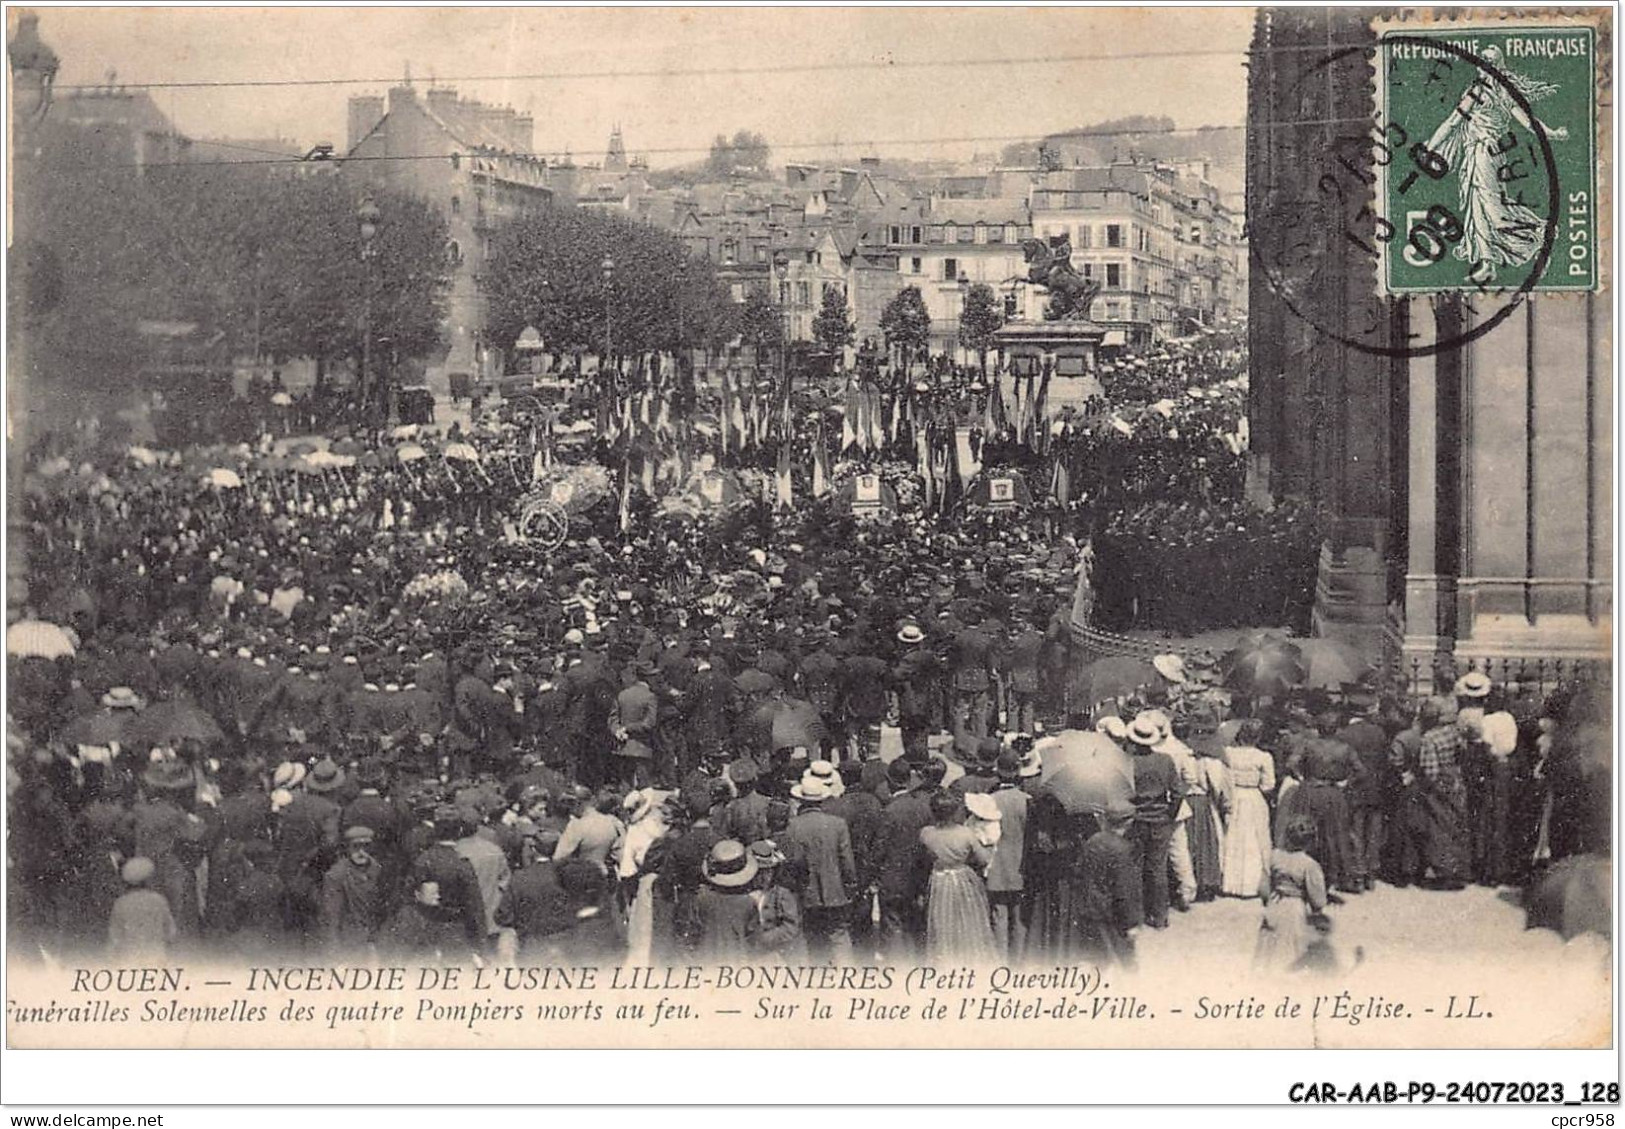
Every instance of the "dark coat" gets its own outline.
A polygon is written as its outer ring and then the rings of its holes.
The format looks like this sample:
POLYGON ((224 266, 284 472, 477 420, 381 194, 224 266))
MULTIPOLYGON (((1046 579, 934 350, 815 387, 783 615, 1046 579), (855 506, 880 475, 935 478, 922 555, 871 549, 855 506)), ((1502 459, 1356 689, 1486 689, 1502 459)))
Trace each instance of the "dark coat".
POLYGON ((877 847, 884 821, 884 805, 878 796, 872 792, 850 787, 842 796, 824 802, 822 810, 843 820, 848 824, 860 887, 866 887, 875 881, 880 866, 877 847))
POLYGON ((889 901, 907 901, 918 895, 929 872, 920 847, 919 832, 931 822, 928 797, 921 791, 914 790, 894 795, 884 808, 876 846, 878 853, 878 877, 881 899, 889 901))
POLYGON ((836 908, 848 905, 859 884, 849 828, 844 819, 819 809, 805 810, 791 819, 780 844, 788 863, 804 866, 805 882, 801 898, 802 905, 808 908, 836 908))
POLYGON ((751 894, 744 888, 724 890, 708 885, 698 892, 697 904, 700 926, 698 956, 720 964, 745 959, 751 954, 753 938, 760 928, 759 914, 751 894))
POLYGON ((559 881, 555 864, 550 859, 537 861, 512 873, 509 884, 498 910, 497 921, 501 925, 515 929, 522 946, 569 928, 573 923, 569 900, 559 881))
POLYGON ((411 885, 415 888, 429 881, 437 882, 440 890, 439 916, 460 922, 470 946, 477 948, 486 936, 485 909, 477 877, 471 864, 449 844, 436 843, 419 854, 411 868, 411 885))

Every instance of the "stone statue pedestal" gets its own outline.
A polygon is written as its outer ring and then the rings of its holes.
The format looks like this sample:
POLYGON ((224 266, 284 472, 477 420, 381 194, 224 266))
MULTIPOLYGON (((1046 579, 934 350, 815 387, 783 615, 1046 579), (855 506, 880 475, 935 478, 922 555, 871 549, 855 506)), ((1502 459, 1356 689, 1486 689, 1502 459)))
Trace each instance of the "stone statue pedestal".
POLYGON ((994 333, 995 345, 1010 363, 1011 370, 1020 375, 1039 374, 1047 360, 1056 375, 1076 377, 1092 376, 1096 369, 1097 351, 1105 335, 1105 328, 1086 320, 1058 321, 1010 321, 994 333))

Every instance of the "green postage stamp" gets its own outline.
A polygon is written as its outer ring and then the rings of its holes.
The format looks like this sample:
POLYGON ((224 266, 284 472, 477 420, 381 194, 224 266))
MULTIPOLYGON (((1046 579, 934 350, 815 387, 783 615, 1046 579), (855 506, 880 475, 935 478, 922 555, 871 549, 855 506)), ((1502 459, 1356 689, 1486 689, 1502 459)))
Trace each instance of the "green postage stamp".
POLYGON ((1585 291, 1597 289, 1599 277, 1596 96, 1597 30, 1586 24, 1439 28, 1384 31, 1379 42, 1380 122, 1391 158, 1377 171, 1383 289, 1394 295, 1462 291, 1486 293, 1585 291))

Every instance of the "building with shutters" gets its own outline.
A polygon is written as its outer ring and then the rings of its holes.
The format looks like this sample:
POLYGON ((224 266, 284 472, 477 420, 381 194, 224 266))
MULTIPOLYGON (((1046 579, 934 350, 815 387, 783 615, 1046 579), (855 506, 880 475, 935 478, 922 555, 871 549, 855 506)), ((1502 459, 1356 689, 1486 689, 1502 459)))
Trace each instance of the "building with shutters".
POLYGON ((447 253, 453 268, 448 303, 445 359, 429 363, 430 386, 445 388, 453 375, 483 376, 502 372, 502 355, 513 344, 485 338, 483 302, 478 281, 496 224, 531 210, 552 206, 555 196, 574 199, 576 169, 564 161, 553 165, 533 153, 534 122, 528 114, 460 97, 454 89, 433 85, 421 94, 409 81, 389 89, 387 96, 363 95, 350 98, 344 175, 414 195, 441 210, 451 231, 447 253))

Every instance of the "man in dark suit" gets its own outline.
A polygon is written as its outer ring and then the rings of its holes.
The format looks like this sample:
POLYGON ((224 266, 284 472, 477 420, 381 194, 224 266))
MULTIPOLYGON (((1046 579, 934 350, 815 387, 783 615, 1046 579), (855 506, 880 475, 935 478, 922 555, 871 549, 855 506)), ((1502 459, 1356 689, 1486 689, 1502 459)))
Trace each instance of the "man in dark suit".
POLYGON ((928 733, 937 726, 942 715, 945 668, 941 660, 930 647, 925 634, 918 624, 909 622, 899 630, 896 640, 908 648, 892 668, 891 679, 897 697, 902 740, 906 754, 914 759, 926 759, 928 733))
POLYGON ((1142 714, 1129 728, 1128 735, 1132 743, 1134 784, 1133 803, 1136 810, 1129 831, 1129 841, 1135 849, 1142 882, 1142 905, 1146 925, 1156 929, 1167 928, 1170 897, 1169 882, 1169 845, 1175 830, 1175 816, 1183 801, 1183 786, 1172 758, 1151 748, 1161 737, 1159 726, 1142 714))
POLYGON ((728 775, 738 793, 737 797, 728 802, 724 809, 721 823, 715 826, 719 836, 749 843, 770 838, 768 822, 769 799, 758 791, 759 769, 754 759, 746 757, 737 760, 728 766, 728 775))
POLYGON ((434 832, 436 842, 420 853, 411 866, 411 886, 420 892, 425 884, 434 884, 438 895, 433 905, 425 904, 429 917, 440 922, 454 921, 460 924, 468 944, 475 953, 482 951, 486 937, 486 915, 477 877, 471 863, 456 850, 456 844, 462 833, 464 817, 455 806, 443 805, 435 809, 434 832))
POLYGON ((788 864, 802 868, 805 883, 802 892, 803 924, 810 960, 821 961, 830 956, 838 965, 847 961, 853 951, 848 919, 858 880, 849 827, 843 819, 820 809, 822 804, 832 797, 828 783, 806 775, 791 793, 803 804, 802 811, 791 819, 784 835, 783 848, 788 864))
POLYGON ((981 616, 979 610, 973 606, 965 611, 967 626, 953 634, 950 647, 953 676, 954 704, 953 727, 957 744, 968 745, 971 740, 987 736, 991 703, 990 691, 995 670, 995 640, 979 627, 981 616))
POLYGON ((534 846, 534 859, 513 873, 497 910, 497 924, 516 931, 520 957, 530 956, 543 939, 568 927, 572 920, 569 900, 558 878, 558 864, 551 859, 559 838, 558 832, 536 827, 529 837, 534 846))
POLYGON ((802 659, 799 665, 801 693, 818 709, 827 733, 820 750, 829 758, 833 749, 844 746, 847 732, 840 699, 841 663, 828 647, 828 631, 823 628, 813 628, 808 632, 807 639, 812 648, 802 659))
MULTIPOLYGON (((852 906, 851 923, 854 939, 860 946, 860 954, 867 956, 874 948, 873 894, 877 885, 879 862, 876 847, 883 819, 884 805, 874 788, 862 786, 864 763, 849 760, 840 765, 840 774, 845 784, 845 792, 824 803, 823 810, 844 820, 849 830, 858 877, 858 894, 852 906)), ((881 771, 880 761, 870 761, 875 771, 881 771)))
POLYGON ((890 671, 886 663, 867 651, 854 639, 849 646, 849 656, 841 663, 842 693, 842 713, 859 743, 860 755, 867 758, 878 754, 879 729, 884 720, 888 703, 887 690, 890 671))
POLYGON ((899 758, 888 766, 888 783, 894 791, 883 812, 875 846, 878 857, 878 885, 883 941, 891 960, 906 960, 911 957, 923 932, 924 923, 918 902, 924 890, 924 873, 919 833, 930 821, 928 789, 914 776, 907 762, 899 758))

